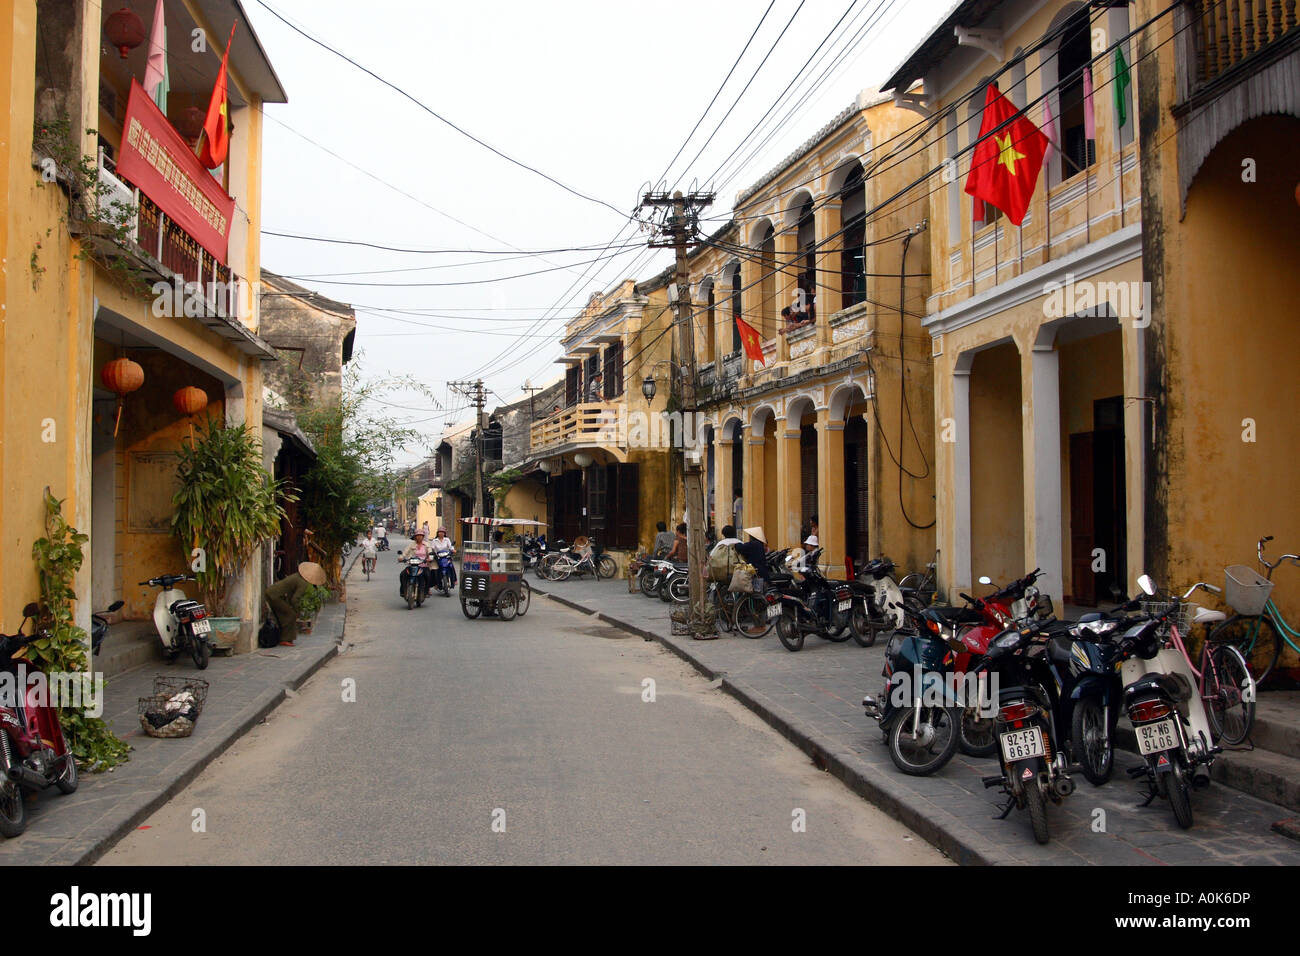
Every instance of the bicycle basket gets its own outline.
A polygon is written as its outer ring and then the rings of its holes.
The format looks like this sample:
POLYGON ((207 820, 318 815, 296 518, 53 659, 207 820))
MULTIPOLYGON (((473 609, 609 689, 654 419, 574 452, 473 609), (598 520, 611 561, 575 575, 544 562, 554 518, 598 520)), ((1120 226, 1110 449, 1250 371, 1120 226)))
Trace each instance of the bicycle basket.
POLYGON ((1152 601, 1143 601, 1142 606, 1143 613, 1155 616, 1163 615, 1176 605, 1177 609, 1157 631, 1162 638, 1169 636, 1171 625, 1177 625, 1180 635, 1185 638, 1189 631, 1192 619, 1198 607, 1196 604, 1184 602, 1152 601))
POLYGON ((1272 582, 1247 566, 1238 565, 1225 568, 1225 599, 1227 604, 1240 614, 1250 616, 1262 614, 1269 599, 1273 586, 1272 582))

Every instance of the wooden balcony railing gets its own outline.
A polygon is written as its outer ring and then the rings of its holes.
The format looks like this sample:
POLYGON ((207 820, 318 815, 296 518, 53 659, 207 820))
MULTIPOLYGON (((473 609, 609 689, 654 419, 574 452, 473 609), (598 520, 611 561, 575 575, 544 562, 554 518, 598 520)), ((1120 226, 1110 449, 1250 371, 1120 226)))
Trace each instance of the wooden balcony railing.
POLYGON ((1192 43, 1192 90, 1215 79, 1233 67, 1279 40, 1297 26, 1296 0, 1194 0, 1189 4, 1193 27, 1189 32, 1192 43))
POLYGON ((626 439, 619 426, 625 407, 620 403, 586 403, 572 406, 533 424, 530 430, 530 448, 533 453, 564 445, 601 445, 622 447, 626 439))

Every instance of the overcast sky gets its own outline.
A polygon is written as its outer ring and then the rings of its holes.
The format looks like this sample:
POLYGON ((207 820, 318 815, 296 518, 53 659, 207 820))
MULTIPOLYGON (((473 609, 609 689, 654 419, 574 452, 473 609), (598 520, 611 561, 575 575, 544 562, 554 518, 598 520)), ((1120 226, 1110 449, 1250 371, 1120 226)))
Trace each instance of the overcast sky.
MULTIPOLYGON (((560 374, 558 338, 564 323, 590 294, 627 277, 646 279, 671 261, 671 252, 646 252, 643 235, 626 220, 647 181, 658 181, 770 6, 768 0, 715 3, 662 0, 654 6, 606 2, 456 4, 394 0, 242 0, 288 95, 289 103, 266 108, 262 228, 269 231, 416 249, 479 250, 427 255, 264 236, 262 265, 357 308, 357 345, 366 377, 412 374, 431 385, 444 409, 427 408, 410 396, 395 396, 394 415, 423 429, 430 448, 448 422, 465 419, 465 401, 447 389, 448 380, 484 377, 494 405, 519 398, 524 381, 544 386, 560 374), (402 96, 276 20, 268 7, 491 146, 600 202, 584 199, 495 155, 402 96), (525 251, 576 250, 513 258, 525 251)), ((667 175, 667 187, 716 187, 719 199, 706 215, 725 221, 733 199, 867 89, 875 90, 949 7, 951 0, 773 0, 762 26, 721 94, 667 175), (773 106, 796 74, 799 78, 776 111, 773 106), (799 72, 823 39, 827 41, 807 70, 799 72)), ((403 460, 418 461, 427 447, 410 447, 403 460)))

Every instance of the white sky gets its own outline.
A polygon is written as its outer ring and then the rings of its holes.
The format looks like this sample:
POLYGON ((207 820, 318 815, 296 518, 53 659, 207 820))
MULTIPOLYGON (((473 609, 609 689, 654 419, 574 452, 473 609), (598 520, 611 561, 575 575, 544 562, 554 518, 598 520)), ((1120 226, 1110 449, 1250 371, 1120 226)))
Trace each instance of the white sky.
MULTIPOLYGON (((453 4, 394 0, 265 0, 270 7, 495 148, 627 213, 635 206, 643 186, 661 173, 699 117, 767 8, 768 0, 716 3, 663 0, 652 7, 611 2, 453 4)), ((490 153, 393 91, 284 26, 256 0, 243 3, 289 96, 289 105, 266 108, 262 223, 265 230, 423 249, 528 250, 607 245, 626 220, 490 153)), ((517 399, 525 379, 542 386, 560 374, 558 337, 564 323, 590 295, 625 277, 647 279, 671 260, 669 251, 643 252, 644 235, 625 230, 621 242, 637 246, 586 269, 598 249, 508 260, 476 253, 420 255, 264 236, 263 266, 358 308, 357 348, 367 377, 411 373, 431 385, 447 410, 394 409, 394 415, 425 430, 427 445, 408 449, 407 462, 423 458, 449 420, 464 419, 465 402, 447 390, 446 381, 481 376, 494 393, 490 405, 517 399), (426 311, 437 315, 379 315, 369 307, 426 311), (497 277, 558 267, 557 271, 502 281, 497 277), (479 280, 482 284, 420 287, 401 283, 464 283, 479 280)), ((722 169, 710 229, 725 221, 735 195, 773 167, 866 89, 875 90, 951 6, 950 0, 823 0, 807 0, 748 89, 744 87, 800 2, 776 0, 745 57, 666 179, 684 189, 722 169), (850 12, 789 96, 756 135, 749 134, 848 8, 850 12), (739 103, 696 161, 689 163, 739 95, 739 103), (786 120, 778 122, 811 86, 813 92, 786 120)), ((398 405, 422 404, 398 395, 398 405)))

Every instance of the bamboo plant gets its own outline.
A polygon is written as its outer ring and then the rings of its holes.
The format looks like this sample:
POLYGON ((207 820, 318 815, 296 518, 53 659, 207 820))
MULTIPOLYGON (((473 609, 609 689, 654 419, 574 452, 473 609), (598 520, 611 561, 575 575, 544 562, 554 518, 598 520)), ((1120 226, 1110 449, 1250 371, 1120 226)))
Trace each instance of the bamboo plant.
POLYGON ((283 483, 275 481, 262 465, 261 445, 246 424, 225 425, 210 415, 194 440, 179 451, 178 475, 180 487, 173 497, 174 513, 172 526, 196 576, 204 603, 224 614, 230 584, 262 543, 278 535, 285 512, 281 502, 295 500, 283 483))

